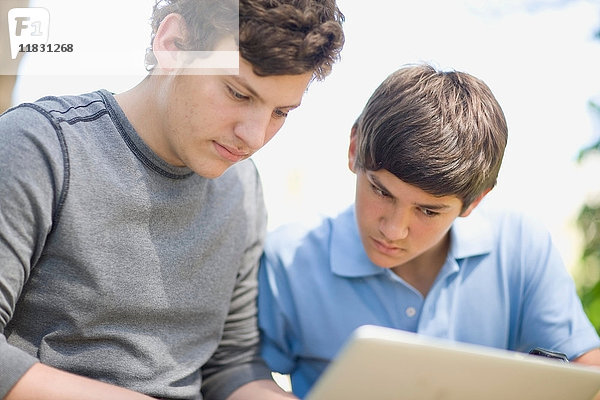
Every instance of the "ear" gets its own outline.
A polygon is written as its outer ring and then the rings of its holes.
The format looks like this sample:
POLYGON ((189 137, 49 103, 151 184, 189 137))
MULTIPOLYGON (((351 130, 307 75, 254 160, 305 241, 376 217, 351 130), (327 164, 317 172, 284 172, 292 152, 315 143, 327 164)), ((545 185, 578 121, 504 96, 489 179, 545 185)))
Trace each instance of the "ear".
POLYGON ((483 199, 492 189, 493 188, 488 188, 479 196, 474 200, 464 212, 460 214, 460 217, 467 217, 477 206, 483 199))
POLYGON ((354 173, 356 173, 355 169, 356 153, 357 140, 356 127, 356 123, 352 128, 351 132, 349 148, 348 153, 348 166, 350 170, 354 173))
POLYGON ((186 34, 186 25, 184 19, 180 14, 173 13, 168 15, 163 19, 158 28, 153 41, 153 45, 152 49, 158 62, 158 68, 165 70, 172 70, 176 68, 178 63, 178 55, 181 49, 178 45, 185 42, 186 34))

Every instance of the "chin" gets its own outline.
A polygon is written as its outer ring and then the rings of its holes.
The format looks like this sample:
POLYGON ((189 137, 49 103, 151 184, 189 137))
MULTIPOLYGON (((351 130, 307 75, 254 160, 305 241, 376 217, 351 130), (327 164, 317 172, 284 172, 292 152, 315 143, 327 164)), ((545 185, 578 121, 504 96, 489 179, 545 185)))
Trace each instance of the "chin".
POLYGON ((400 260, 396 260, 381 254, 375 253, 377 254, 367 254, 369 259, 375 265, 381 268, 389 269, 394 267, 400 264, 401 262, 400 260))

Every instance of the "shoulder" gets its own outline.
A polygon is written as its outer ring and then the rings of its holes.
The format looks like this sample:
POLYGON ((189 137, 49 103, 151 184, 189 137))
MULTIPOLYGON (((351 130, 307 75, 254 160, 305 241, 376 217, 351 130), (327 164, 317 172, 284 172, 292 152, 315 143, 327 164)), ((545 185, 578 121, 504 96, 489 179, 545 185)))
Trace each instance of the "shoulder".
POLYGON ((225 172, 221 177, 217 178, 217 180, 227 181, 231 180, 238 181, 242 184, 246 186, 247 185, 253 186, 260 185, 260 180, 259 176, 258 171, 254 162, 251 158, 237 163, 233 165, 228 169, 225 172))
POLYGON ((256 168, 252 160, 245 160, 230 166, 221 176, 211 179, 207 179, 208 187, 207 193, 211 196, 219 200, 220 203, 238 204, 247 203, 254 203, 258 199, 262 202, 262 188, 260 178, 256 168))
POLYGON ((34 102, 21 104, 12 109, 21 112, 25 110, 33 111, 43 115, 49 115, 59 120, 67 120, 69 115, 75 115, 85 113, 89 113, 90 108, 95 111, 102 110, 106 110, 105 97, 102 96, 110 95, 107 92, 98 91, 77 95, 53 96, 42 97, 34 102))
POLYGON ((34 103, 24 103, 7 110, 4 114, 0 115, 0 130, 2 135, 0 138, 5 142, 14 138, 20 137, 29 132, 38 132, 44 130, 49 131, 53 130, 52 121, 45 109, 38 104, 34 103))
POLYGON ((252 160, 248 159, 235 164, 230 167, 220 176, 209 181, 209 192, 215 200, 214 206, 220 209, 228 207, 242 208, 252 215, 257 212, 257 208, 263 209, 265 208, 261 181, 256 166, 252 160))
POLYGON ((66 96, 49 96, 41 98, 34 102, 20 104, 10 109, 0 116, 0 128, 3 143, 12 140, 28 140, 40 147, 50 147, 61 145, 62 128, 61 123, 65 121, 71 123, 84 119, 89 119, 96 115, 103 115, 108 113, 104 99, 99 91, 80 95, 66 96))
POLYGON ((510 209, 483 208, 480 212, 483 218, 487 219, 494 233, 497 243, 526 248, 538 247, 541 245, 546 246, 551 239, 549 230, 541 220, 535 217, 516 210, 510 209))
POLYGON ((476 208, 467 218, 458 218, 453 225, 451 231, 451 251, 456 259, 461 259, 485 256, 484 263, 501 268, 517 269, 526 267, 530 269, 535 265, 543 265, 551 260, 558 263, 559 255, 554 245, 549 231, 540 220, 515 210, 484 206, 476 208))
POLYGON ((296 248, 305 246, 309 249, 316 246, 327 244, 330 240, 334 225, 338 223, 343 216, 342 214, 336 216, 316 214, 309 216, 305 216, 302 220, 298 220, 293 222, 284 224, 276 228, 269 232, 267 245, 270 250, 275 251, 280 251, 287 248, 296 248))
POLYGON ((10 109, 0 116, 0 157, 2 164, 2 171, 6 172, 11 166, 17 171, 26 165, 29 169, 34 170, 39 167, 38 163, 45 166, 48 162, 58 162, 62 164, 62 160, 64 153, 64 145, 61 141, 59 124, 48 111, 48 109, 44 103, 37 102, 35 103, 24 103, 10 109))
POLYGON ((473 258, 473 265, 485 265, 489 268, 505 273, 519 281, 543 274, 550 270, 563 271, 564 265, 561 255, 553 242, 550 232, 539 219, 515 210, 482 207, 466 218, 462 218, 453 229, 455 243, 453 249, 456 258, 473 258))
POLYGON ((267 264, 280 265, 287 269, 292 268, 293 264, 315 265, 314 261, 328 257, 330 239, 334 217, 315 216, 314 218, 287 224, 281 226, 268 233, 264 253, 267 264))
POLYGON ((459 231, 462 236, 470 236, 474 240, 490 240, 497 245, 511 243, 514 245, 519 244, 523 245, 549 239, 549 232, 545 225, 538 219, 517 210, 509 209, 505 209, 489 206, 484 206, 476 208, 471 215, 465 218, 461 218, 457 219, 454 228, 459 231))
POLYGON ((8 110, 0 116, 0 128, 4 134, 22 135, 29 133, 39 133, 45 131, 58 131, 60 123, 69 119, 100 112, 107 113, 105 104, 99 92, 94 92, 86 94, 74 96, 50 96, 44 97, 34 102, 20 104, 8 110), (93 108, 92 112, 88 109, 93 108))

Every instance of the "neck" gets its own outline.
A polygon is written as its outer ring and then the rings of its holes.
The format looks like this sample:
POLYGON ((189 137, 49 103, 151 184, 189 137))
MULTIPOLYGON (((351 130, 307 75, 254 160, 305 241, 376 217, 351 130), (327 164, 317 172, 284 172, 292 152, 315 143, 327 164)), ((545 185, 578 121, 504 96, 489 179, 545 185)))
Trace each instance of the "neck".
POLYGON ((438 274, 445 262, 449 250, 450 242, 450 236, 448 232, 439 243, 429 250, 406 263, 392 268, 392 271, 416 289, 425 297, 429 291, 438 274))
POLYGON ((160 97, 160 89, 156 81, 156 77, 149 75, 136 86, 124 92, 115 95, 115 98, 130 122, 138 134, 147 145, 156 151, 158 140, 160 139, 161 123, 164 119, 161 116, 160 97))

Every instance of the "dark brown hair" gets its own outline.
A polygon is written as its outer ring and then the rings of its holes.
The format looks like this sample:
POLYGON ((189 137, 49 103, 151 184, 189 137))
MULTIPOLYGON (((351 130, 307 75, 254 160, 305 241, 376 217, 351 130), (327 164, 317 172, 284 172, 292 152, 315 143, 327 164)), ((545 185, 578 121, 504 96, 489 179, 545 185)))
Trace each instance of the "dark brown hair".
MULTIPOLYGON (((170 13, 177 13, 183 16, 187 26, 188 37, 185 43, 180 43, 179 47, 183 50, 203 51, 211 50, 218 40, 228 34, 239 34, 237 38, 241 56, 252 64, 255 73, 262 76, 275 75, 293 75, 312 72, 316 79, 322 79, 330 73, 333 64, 338 60, 344 41, 342 26, 344 19, 334 0, 239 0, 239 10, 237 0, 162 0, 155 3, 152 19, 152 40, 162 20, 170 13)), ((147 69, 152 69, 156 64, 156 59, 150 50, 146 59, 147 69)))
POLYGON ((450 71, 439 71, 429 65, 411 65, 400 69, 389 76, 373 93, 356 123, 357 144, 355 168, 366 170, 385 169, 403 181, 436 196, 454 195, 463 201, 463 211, 484 191, 495 186, 507 141, 507 125, 501 108, 488 86, 482 81, 464 72, 450 71))

